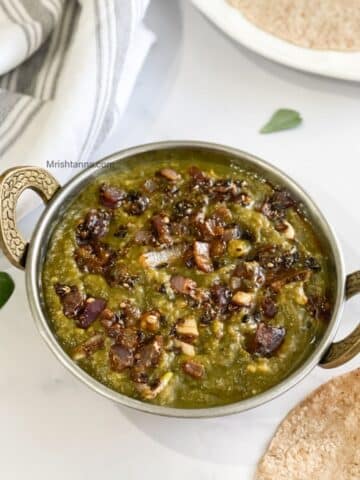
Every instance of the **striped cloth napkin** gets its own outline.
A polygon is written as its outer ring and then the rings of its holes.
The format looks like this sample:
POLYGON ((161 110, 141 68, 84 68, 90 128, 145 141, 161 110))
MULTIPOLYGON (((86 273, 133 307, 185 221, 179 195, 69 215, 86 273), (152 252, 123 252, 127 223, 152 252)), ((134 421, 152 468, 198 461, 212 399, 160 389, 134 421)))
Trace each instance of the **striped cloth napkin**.
POLYGON ((95 148, 101 144, 119 116, 124 111, 138 73, 154 39, 153 34, 146 29, 142 22, 149 0, 0 0, 0 172, 16 165, 31 164, 50 168, 53 174, 62 181, 71 176, 73 168, 84 166, 95 148))

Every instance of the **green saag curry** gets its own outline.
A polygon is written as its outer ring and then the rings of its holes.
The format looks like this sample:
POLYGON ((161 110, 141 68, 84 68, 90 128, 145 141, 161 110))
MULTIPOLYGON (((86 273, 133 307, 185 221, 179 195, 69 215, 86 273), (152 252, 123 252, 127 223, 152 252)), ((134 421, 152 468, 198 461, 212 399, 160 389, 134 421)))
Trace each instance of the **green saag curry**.
POLYGON ((138 159, 137 168, 120 167, 102 174, 82 191, 59 222, 51 239, 43 272, 43 289, 51 325, 64 350, 85 370, 99 381, 122 394, 162 405, 183 408, 211 407, 238 401, 263 392, 281 381, 299 366, 312 352, 326 329, 331 312, 329 261, 322 251, 311 224, 289 192, 230 162, 215 162, 211 154, 188 150, 170 150, 144 154, 138 159))

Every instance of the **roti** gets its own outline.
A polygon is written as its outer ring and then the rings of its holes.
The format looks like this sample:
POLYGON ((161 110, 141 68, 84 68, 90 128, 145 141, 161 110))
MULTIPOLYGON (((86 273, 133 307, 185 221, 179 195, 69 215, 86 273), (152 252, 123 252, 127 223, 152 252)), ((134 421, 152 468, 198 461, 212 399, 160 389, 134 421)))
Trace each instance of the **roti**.
POLYGON ((317 389, 291 411, 279 427, 257 469, 256 480, 360 480, 360 368, 351 372, 333 379, 317 389))
POLYGON ((307 48, 325 50, 360 51, 360 7, 359 0, 227 0, 230 4, 239 9, 247 19, 261 29, 288 42, 307 48))

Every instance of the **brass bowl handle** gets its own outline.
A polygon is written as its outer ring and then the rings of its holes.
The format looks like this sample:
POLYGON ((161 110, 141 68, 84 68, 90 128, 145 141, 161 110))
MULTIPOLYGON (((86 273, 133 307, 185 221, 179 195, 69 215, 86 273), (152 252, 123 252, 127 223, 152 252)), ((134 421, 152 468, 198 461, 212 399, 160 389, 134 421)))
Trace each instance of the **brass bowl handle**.
POLYGON ((28 245, 19 232, 16 225, 16 208, 19 197, 26 189, 31 189, 38 193, 45 203, 51 199, 60 186, 53 176, 45 170, 35 167, 17 167, 5 171, 0 177, 0 246, 4 253, 13 265, 22 269, 25 267, 26 256, 28 245))
MULTIPOLYGON (((338 342, 332 344, 320 362, 320 366, 324 368, 335 368, 347 362, 360 353, 360 323, 351 334, 344 339, 338 342)), ((355 295, 360 293, 360 271, 355 272, 355 273, 348 275, 346 282, 346 291, 345 289, 346 299, 349 299, 355 295)))

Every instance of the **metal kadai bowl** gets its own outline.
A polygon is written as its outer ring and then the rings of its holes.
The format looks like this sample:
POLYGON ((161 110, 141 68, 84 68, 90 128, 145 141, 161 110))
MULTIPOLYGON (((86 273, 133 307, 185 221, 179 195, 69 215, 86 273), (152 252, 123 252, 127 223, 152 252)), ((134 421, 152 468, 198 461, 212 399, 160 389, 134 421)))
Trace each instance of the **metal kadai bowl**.
POLYGON ((91 166, 71 179, 65 186, 61 187, 52 175, 45 170, 35 167, 18 167, 5 171, 0 178, 0 246, 12 264, 25 270, 28 301, 38 330, 49 347, 61 363, 80 380, 92 389, 116 403, 142 411, 165 416, 194 418, 219 416, 237 413, 256 407, 269 401, 282 394, 299 382, 315 367, 332 368, 344 364, 360 352, 360 325, 344 340, 333 343, 342 316, 344 301, 360 292, 360 271, 345 276, 343 258, 340 246, 329 224, 319 209, 307 193, 289 177, 273 166, 260 159, 236 149, 209 143, 208 142, 164 142, 135 147, 117 153, 91 166), (52 329, 45 307, 42 284, 42 271, 49 244, 53 231, 72 202, 86 185, 104 172, 104 168, 116 168, 122 165, 128 168, 139 168, 139 155, 147 152, 166 151, 174 151, 179 149, 197 152, 213 153, 218 161, 235 163, 248 170, 258 173, 272 182, 287 188, 298 201, 302 204, 317 232, 319 240, 331 260, 334 278, 334 308, 327 330, 315 350, 306 361, 289 376, 278 384, 263 393, 235 403, 217 407, 196 409, 180 409, 146 403, 123 395, 107 387, 93 378, 78 366, 61 347, 52 329), (16 207, 20 194, 30 188, 39 194, 47 206, 36 226, 30 243, 25 242, 16 227, 16 207))

